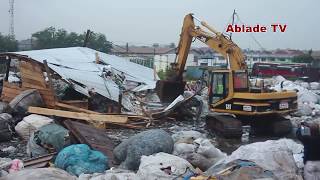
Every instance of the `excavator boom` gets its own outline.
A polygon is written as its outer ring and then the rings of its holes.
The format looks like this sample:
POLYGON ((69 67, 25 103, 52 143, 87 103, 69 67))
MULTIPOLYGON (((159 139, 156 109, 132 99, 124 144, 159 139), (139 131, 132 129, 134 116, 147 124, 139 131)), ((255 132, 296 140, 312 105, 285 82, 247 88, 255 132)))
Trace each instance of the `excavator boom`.
POLYGON ((201 27, 195 25, 194 20, 193 14, 189 14, 185 16, 180 36, 180 40, 176 52, 177 58, 176 62, 172 64, 173 75, 172 75, 165 80, 158 81, 156 88, 158 94, 162 102, 169 102, 175 99, 179 95, 183 93, 185 84, 183 81, 183 74, 188 56, 193 39, 195 38, 206 44, 217 52, 223 55, 227 61, 228 65, 231 70, 246 70, 247 68, 244 56, 240 48, 234 43, 229 39, 222 34, 211 27, 205 22, 201 21, 201 27), (205 31, 204 28, 205 28, 210 32, 205 31))

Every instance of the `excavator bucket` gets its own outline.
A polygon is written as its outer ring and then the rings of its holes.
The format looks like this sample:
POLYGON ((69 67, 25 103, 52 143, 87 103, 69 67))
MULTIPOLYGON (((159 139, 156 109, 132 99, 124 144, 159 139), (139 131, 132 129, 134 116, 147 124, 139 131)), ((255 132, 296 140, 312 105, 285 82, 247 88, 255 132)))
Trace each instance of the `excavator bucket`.
POLYGON ((156 84, 156 90, 157 94, 162 102, 167 103, 174 101, 178 96, 183 94, 185 85, 186 83, 183 81, 174 81, 162 80, 158 80, 156 84))

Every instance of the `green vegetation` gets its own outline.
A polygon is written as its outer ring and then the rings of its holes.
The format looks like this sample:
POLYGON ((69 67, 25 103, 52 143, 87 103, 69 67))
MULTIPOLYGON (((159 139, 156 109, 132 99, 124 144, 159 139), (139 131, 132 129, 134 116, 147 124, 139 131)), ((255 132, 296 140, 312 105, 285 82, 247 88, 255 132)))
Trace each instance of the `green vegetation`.
MULTIPOLYGON (((32 38, 34 38, 36 43, 33 45, 33 49, 40 49, 59 48, 70 47, 83 46, 86 34, 87 33, 79 34, 78 34, 74 32, 70 32, 70 33, 63 29, 55 29, 54 27, 50 27, 40 31, 33 34, 32 33, 32 38)), ((109 53, 112 47, 112 46, 111 42, 107 41, 105 34, 91 32, 87 46, 88 47, 102 52, 109 53)))
POLYGON ((13 52, 18 50, 18 44, 14 37, 2 35, 0 32, 0 52, 13 52))
POLYGON ((291 60, 295 63, 312 63, 314 59, 311 55, 312 54, 312 50, 311 50, 307 53, 309 54, 298 55, 300 56, 296 56, 291 60))

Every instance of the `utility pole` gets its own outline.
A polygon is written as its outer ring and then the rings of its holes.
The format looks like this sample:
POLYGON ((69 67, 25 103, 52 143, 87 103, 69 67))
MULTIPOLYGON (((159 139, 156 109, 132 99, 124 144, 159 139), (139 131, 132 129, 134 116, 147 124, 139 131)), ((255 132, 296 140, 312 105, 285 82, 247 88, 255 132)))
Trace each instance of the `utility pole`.
POLYGON ((126 43, 126 55, 129 56, 129 45, 130 44, 126 43))
MULTIPOLYGON (((234 9, 232 17, 232 27, 234 24, 236 12, 236 10, 234 9)), ((230 32, 230 40, 232 40, 232 32, 230 32)))
POLYGON ((9 12, 10 17, 9 32, 9 36, 13 38, 15 37, 14 26, 14 0, 9 0, 9 6, 10 8, 8 12, 9 12))

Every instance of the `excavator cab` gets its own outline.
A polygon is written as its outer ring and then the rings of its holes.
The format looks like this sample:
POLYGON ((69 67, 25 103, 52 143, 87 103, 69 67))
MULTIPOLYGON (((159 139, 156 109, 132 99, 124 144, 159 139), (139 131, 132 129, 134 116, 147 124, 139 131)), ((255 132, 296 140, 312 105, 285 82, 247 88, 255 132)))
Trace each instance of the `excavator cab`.
POLYGON ((209 84, 210 84, 209 89, 209 104, 217 103, 218 102, 224 99, 228 96, 229 90, 229 73, 227 72, 219 71, 217 72, 212 72, 209 84))
POLYGON ((249 90, 249 86, 248 75, 247 71, 232 71, 225 69, 227 70, 214 70, 210 72, 209 93, 209 104, 214 104, 228 97, 228 95, 232 95, 235 92, 248 92, 249 90))

